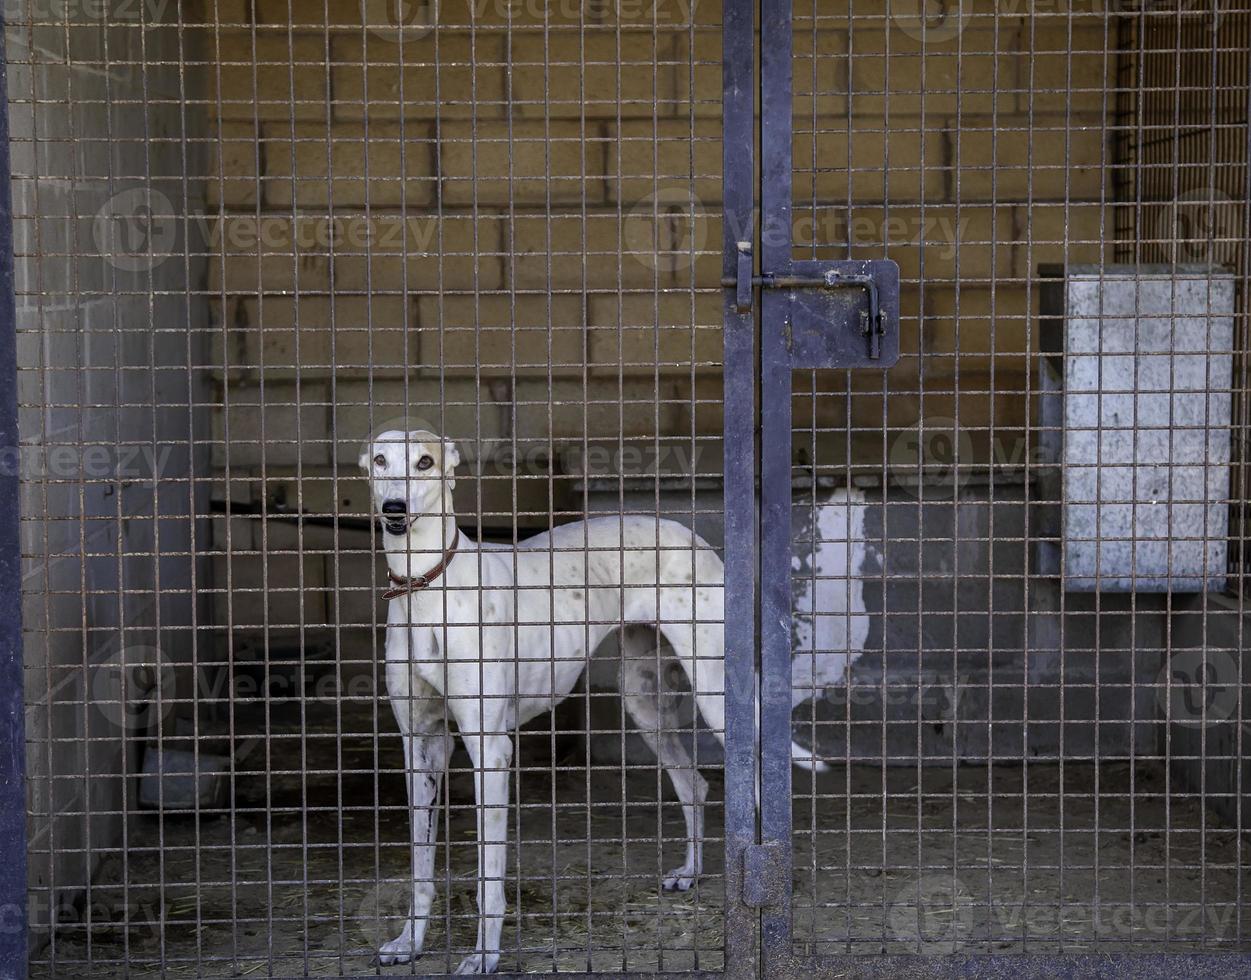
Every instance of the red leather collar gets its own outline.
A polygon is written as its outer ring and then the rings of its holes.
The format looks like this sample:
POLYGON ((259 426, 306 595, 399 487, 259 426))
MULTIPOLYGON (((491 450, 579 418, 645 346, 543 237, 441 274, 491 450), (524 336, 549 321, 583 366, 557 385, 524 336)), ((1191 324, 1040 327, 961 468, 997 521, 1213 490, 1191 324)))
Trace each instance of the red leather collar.
POLYGON ((388 578, 394 587, 383 592, 383 598, 389 601, 425 589, 437 580, 445 571, 457 551, 460 533, 458 528, 452 542, 437 565, 422 575, 411 577, 397 576, 388 570, 388 578))

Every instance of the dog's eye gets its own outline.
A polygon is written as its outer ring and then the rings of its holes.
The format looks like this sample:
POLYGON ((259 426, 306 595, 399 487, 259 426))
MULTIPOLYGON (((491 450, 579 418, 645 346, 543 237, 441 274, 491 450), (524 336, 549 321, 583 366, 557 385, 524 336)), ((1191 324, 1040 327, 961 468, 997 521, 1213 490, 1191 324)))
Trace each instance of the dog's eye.
POLYGON ((434 465, 434 461, 432 457, 428 455, 423 455, 419 460, 417 464, 417 469, 421 471, 427 470, 434 465))
POLYGON ((376 466, 383 467, 386 465, 386 458, 383 454, 379 454, 374 457, 373 461, 376 466))

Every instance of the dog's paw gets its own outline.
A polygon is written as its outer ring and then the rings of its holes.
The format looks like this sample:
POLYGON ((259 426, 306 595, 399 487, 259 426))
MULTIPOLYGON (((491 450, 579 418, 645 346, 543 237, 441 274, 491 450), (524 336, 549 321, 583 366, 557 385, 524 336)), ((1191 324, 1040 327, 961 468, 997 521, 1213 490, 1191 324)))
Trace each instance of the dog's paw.
POLYGON ((499 953, 472 953, 465 957, 454 971, 455 975, 487 974, 492 973, 496 970, 499 960, 499 953))
POLYGON ((672 870, 663 880, 662 885, 663 891, 674 892, 685 892, 693 887, 698 877, 698 873, 688 865, 672 870))
POLYGON ((410 963, 419 952, 415 947, 409 936, 405 934, 396 939, 384 943, 379 950, 377 957, 378 965, 385 966, 410 963))

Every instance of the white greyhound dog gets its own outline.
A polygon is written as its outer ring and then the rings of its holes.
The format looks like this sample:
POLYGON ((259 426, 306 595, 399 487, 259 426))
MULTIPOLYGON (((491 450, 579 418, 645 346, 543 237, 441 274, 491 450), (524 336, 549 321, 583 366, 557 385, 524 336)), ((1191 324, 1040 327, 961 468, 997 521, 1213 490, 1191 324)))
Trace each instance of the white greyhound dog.
MULTIPOLYGON (((479 870, 477 894, 479 921, 476 949, 459 963, 457 974, 488 973, 497 967, 505 908, 504 883, 510 773, 516 727, 557 705, 570 693, 602 639, 621 626, 642 623, 659 629, 672 648, 707 725, 724 741, 723 565, 710 545, 675 521, 640 516, 605 517, 563 525, 514 547, 470 541, 457 530, 452 497, 459 455, 455 445, 429 432, 392 430, 377 436, 360 460, 386 531, 385 550, 391 582, 385 647, 387 691, 403 738, 411 825, 412 905, 401 935, 382 945, 378 960, 385 965, 408 962, 420 954, 433 898, 438 796, 453 743, 446 723, 453 719, 475 769, 479 870)), ((663 879, 666 890, 689 890, 701 872, 704 801, 707 787, 677 735, 677 708, 663 690, 653 662, 623 660, 621 683, 624 703, 667 772, 682 805, 687 833, 685 862, 663 879)), ((824 769, 807 750, 793 744, 796 764, 824 769)))

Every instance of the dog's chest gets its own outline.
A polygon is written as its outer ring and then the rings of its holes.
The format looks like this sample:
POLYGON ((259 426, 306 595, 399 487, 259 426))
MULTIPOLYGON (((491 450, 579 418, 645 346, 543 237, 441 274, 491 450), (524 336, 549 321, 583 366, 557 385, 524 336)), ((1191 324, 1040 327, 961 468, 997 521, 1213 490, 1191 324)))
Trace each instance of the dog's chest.
POLYGON ((446 686, 447 675, 445 662, 440 658, 425 658, 413 661, 412 668, 419 678, 440 694, 446 694, 446 686))

